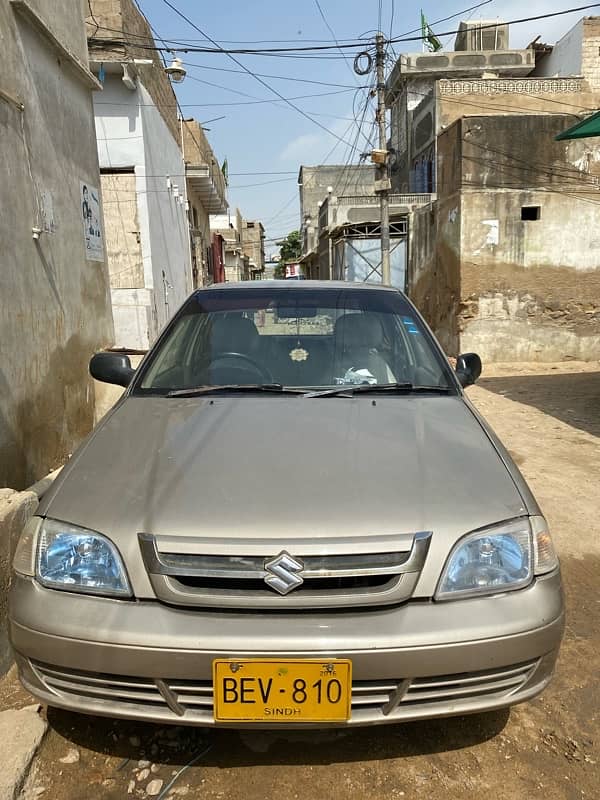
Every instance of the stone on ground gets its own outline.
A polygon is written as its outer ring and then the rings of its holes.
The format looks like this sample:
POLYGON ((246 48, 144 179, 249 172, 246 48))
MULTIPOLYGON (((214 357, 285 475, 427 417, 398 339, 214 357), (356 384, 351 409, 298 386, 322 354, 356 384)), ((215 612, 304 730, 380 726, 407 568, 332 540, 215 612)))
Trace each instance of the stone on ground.
POLYGON ((0 800, 13 800, 17 795, 26 778, 29 767, 47 727, 47 723, 40 716, 38 712, 39 706, 35 704, 19 710, 7 710, 0 713, 0 742, 2 742, 2 768, 0 772, 0 800))

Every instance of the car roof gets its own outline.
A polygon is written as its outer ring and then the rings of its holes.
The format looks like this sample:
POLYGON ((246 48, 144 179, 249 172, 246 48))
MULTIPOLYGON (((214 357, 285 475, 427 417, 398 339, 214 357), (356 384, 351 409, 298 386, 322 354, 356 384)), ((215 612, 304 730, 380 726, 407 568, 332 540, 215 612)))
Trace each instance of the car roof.
POLYGON ((296 292, 301 291, 319 289, 369 290, 376 290, 389 292, 402 293, 398 288, 374 283, 319 280, 305 280, 301 281, 279 280, 256 280, 254 281, 247 281, 220 283, 213 284, 196 290, 194 294, 199 295, 207 291, 221 290, 226 291, 234 289, 259 290, 267 288, 286 289, 296 292))

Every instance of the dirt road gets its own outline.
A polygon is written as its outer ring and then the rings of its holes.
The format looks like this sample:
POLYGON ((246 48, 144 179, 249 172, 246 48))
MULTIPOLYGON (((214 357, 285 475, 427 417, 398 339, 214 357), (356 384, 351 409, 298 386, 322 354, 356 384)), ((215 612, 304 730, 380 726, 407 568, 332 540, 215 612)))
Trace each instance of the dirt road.
MULTIPOLYGON (((600 799, 600 533, 598 520, 600 505, 600 373, 598 365, 568 363, 557 365, 497 365, 487 369, 478 386, 468 390, 471 397, 498 432, 526 476, 550 522, 561 558, 568 603, 568 624, 556 679, 541 698, 507 712, 371 729, 316 733, 211 732, 189 729, 174 729, 88 718, 53 710, 48 711, 50 727, 25 793, 26 799, 79 800, 87 796, 100 800, 147 796, 146 789, 152 781, 162 781, 162 789, 192 757, 210 747, 196 764, 179 777, 167 797, 254 799, 270 798, 399 798, 520 800, 527 797, 548 800, 600 799)), ((6 707, 32 702, 9 678, 0 685, 0 702, 6 707)))

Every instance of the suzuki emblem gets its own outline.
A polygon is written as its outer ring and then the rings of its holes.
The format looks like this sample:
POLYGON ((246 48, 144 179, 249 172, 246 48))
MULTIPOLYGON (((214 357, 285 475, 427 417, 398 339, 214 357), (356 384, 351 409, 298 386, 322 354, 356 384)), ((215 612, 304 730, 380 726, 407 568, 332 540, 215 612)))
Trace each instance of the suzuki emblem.
POLYGON ((268 573, 264 579, 266 584, 281 594, 285 595, 302 584, 304 579, 298 574, 304 569, 304 564, 300 561, 295 559, 283 550, 281 553, 271 560, 264 563, 264 569, 268 573))

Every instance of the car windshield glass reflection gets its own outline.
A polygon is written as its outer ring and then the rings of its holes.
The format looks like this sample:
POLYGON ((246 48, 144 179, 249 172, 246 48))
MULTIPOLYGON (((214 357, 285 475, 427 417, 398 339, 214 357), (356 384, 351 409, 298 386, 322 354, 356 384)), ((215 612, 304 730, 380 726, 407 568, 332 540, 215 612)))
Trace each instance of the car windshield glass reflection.
POLYGON ((453 388, 447 363, 420 320, 400 293, 371 289, 287 289, 262 287, 245 289, 216 289, 197 293, 184 306, 151 356, 137 380, 134 393, 168 394, 174 396, 186 389, 217 387, 254 390, 277 387, 301 387, 314 390, 341 387, 407 385, 418 387, 453 388))

